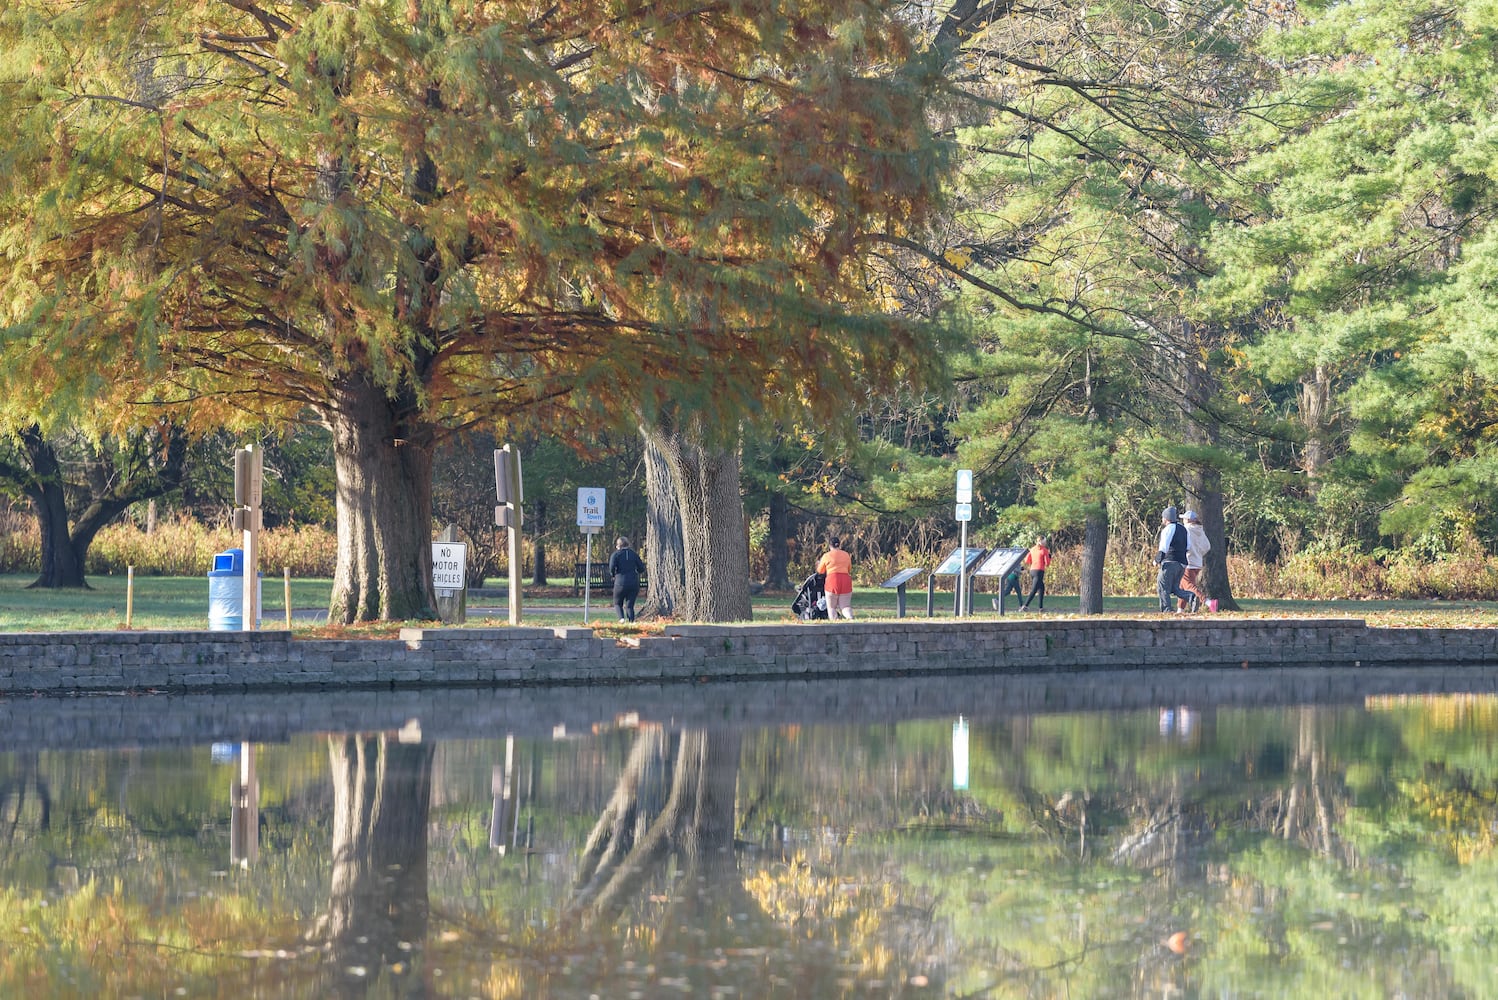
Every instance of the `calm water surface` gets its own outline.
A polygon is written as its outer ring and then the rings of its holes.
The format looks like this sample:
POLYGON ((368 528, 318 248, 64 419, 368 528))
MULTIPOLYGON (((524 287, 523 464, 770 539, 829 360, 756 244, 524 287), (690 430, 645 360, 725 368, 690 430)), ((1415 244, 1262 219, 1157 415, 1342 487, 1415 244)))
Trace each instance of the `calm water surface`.
POLYGON ((1238 679, 1145 686, 1126 698, 1105 682, 1064 710, 1004 707, 1058 699, 986 679, 692 688, 535 693, 467 692, 362 706, 353 698, 7 704, 37 734, 0 755, 0 997, 1013 997, 1492 996, 1498 993, 1498 698, 1480 673, 1469 683, 1321 683, 1309 699, 1278 681, 1246 689, 1238 679), (367 724, 327 726, 362 710, 367 724))

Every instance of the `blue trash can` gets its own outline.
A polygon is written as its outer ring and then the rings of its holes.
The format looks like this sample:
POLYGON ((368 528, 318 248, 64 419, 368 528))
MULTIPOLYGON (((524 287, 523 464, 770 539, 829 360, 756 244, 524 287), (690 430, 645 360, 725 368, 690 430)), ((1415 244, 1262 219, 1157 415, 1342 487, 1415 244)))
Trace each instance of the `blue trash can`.
MULTIPOLYGON (((209 589, 209 631, 241 631, 243 626, 243 577, 244 573, 243 552, 242 548, 234 548, 214 555, 214 568, 207 574, 209 589)), ((263 610, 263 575, 257 579, 257 606, 263 610)), ((260 625, 263 615, 257 615, 256 628, 260 625)))

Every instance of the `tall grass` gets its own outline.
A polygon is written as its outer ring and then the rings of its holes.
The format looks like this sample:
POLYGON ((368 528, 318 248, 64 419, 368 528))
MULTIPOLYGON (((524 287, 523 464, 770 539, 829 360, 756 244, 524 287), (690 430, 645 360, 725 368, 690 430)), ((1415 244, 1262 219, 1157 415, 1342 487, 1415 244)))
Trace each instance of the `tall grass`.
MULTIPOLYGON (((1278 564, 1266 563, 1232 553, 1226 558, 1233 594, 1239 598, 1331 600, 1336 599, 1403 599, 1498 600, 1498 559, 1474 544, 1465 549, 1433 560, 1407 550, 1375 557, 1348 549, 1325 552, 1300 552, 1278 564)), ((1145 554, 1111 544, 1104 570, 1104 593, 1117 596, 1154 596, 1158 569, 1145 554)), ((904 566, 933 566, 946 552, 922 555, 904 551, 896 555, 855 562, 855 582, 862 586, 875 586, 904 566)), ((1081 548, 1057 549, 1047 577, 1047 590, 1053 593, 1077 593, 1080 587, 1081 548)), ((975 588, 981 592, 999 589, 999 581, 978 578, 975 588)))
POLYGON ((1498 561, 1487 555, 1473 542, 1463 548, 1434 560, 1421 558, 1417 553, 1403 551, 1390 558, 1386 573, 1388 590, 1396 597, 1498 600, 1498 561))
POLYGON ((40 532, 34 519, 21 514, 8 505, 2 505, 0 509, 0 572, 38 572, 40 565, 40 532))
MULTIPOLYGON (((1498 560, 1473 543, 1448 555, 1430 560, 1409 549, 1372 557, 1349 548, 1299 552, 1278 564, 1266 564, 1233 553, 1227 558, 1233 594, 1246 599, 1427 599, 1498 600, 1498 560)), ((214 554, 240 545, 240 537, 226 528, 212 528, 185 517, 162 522, 149 534, 130 522, 111 525, 100 532, 89 550, 86 572, 92 575, 122 574, 132 565, 139 575, 200 576, 212 568, 214 554)), ((287 566, 298 579, 332 577, 337 541, 332 531, 311 526, 269 529, 261 534, 262 566, 271 573, 287 566)), ((40 536, 34 518, 0 508, 0 573, 35 573, 40 567, 40 536)), ((1156 568, 1145 554, 1121 545, 1111 545, 1104 571, 1104 593, 1119 596, 1152 596, 1155 591, 1156 568)), ((855 554, 855 584, 872 588, 906 567, 933 567, 947 550, 922 553, 903 547, 893 553, 855 554)), ((1076 593, 1079 588, 1081 548, 1057 549, 1046 583, 1053 593, 1076 593)), ((811 571, 805 544, 791 574, 795 583, 811 571)), ((978 591, 998 590, 999 581, 979 578, 978 591)), ((937 584, 948 589, 953 581, 946 578, 937 584)))
MULTIPOLYGON (((215 554, 241 545, 241 536, 227 528, 211 528, 189 518, 178 518, 159 523, 150 534, 131 523, 109 525, 98 533, 88 552, 84 572, 93 575, 124 574, 129 566, 144 576, 198 576, 211 571, 215 554)), ((336 557, 336 538, 332 533, 317 527, 297 526, 265 530, 260 537, 261 566, 273 570, 288 568, 299 578, 332 576, 336 557)), ((39 572, 40 563, 40 533, 34 521, 10 517, 0 528, 0 573, 39 572)))

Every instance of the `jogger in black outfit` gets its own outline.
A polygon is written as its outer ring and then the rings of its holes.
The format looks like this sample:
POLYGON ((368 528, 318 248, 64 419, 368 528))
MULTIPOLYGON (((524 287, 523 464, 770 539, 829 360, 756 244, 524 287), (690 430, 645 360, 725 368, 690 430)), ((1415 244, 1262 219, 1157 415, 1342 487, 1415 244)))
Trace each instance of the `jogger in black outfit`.
POLYGON ((608 571, 613 579, 613 599, 621 623, 635 621, 635 604, 641 585, 641 574, 646 570, 643 562, 630 546, 629 538, 621 537, 616 540, 616 550, 609 560, 608 571))

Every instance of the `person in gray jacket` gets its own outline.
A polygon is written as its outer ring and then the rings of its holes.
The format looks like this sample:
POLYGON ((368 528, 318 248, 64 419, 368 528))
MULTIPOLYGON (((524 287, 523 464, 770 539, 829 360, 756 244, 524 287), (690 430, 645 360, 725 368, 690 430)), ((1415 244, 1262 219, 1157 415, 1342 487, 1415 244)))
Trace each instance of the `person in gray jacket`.
POLYGON ((1180 584, 1186 565, 1189 536, 1185 527, 1179 523, 1177 508, 1169 505, 1162 513, 1162 526, 1154 559, 1159 566, 1157 578, 1157 592, 1161 613, 1171 613, 1176 598, 1189 602, 1192 594, 1180 588, 1180 584))

